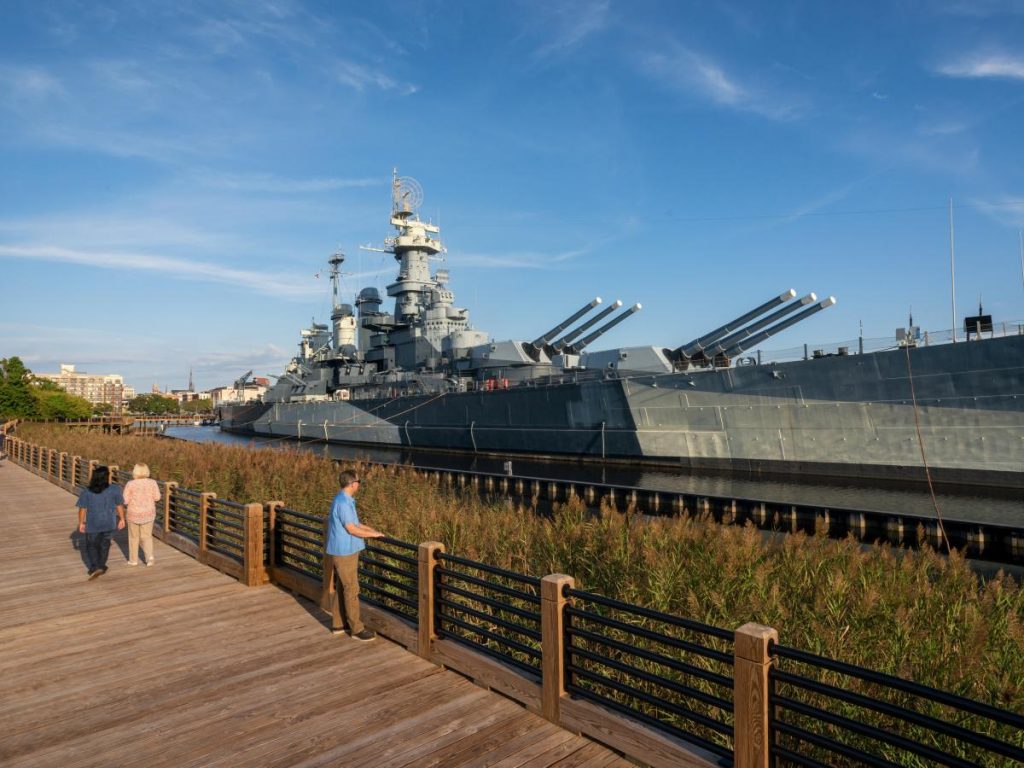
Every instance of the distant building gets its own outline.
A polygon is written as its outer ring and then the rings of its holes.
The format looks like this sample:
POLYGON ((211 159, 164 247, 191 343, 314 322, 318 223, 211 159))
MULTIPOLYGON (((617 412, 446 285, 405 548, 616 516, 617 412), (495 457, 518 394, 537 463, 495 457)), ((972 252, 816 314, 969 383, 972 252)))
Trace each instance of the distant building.
POLYGON ((261 399, 268 387, 269 381, 265 378, 257 377, 247 383, 241 388, 230 386, 220 387, 210 390, 209 394, 213 407, 228 403, 252 402, 261 399))
POLYGON ((61 364, 59 373, 51 373, 35 374, 38 378, 51 380, 70 394, 75 395, 95 404, 107 403, 113 406, 115 410, 120 410, 127 399, 134 395, 134 390, 124 385, 122 376, 114 374, 104 375, 76 372, 74 364, 61 364))

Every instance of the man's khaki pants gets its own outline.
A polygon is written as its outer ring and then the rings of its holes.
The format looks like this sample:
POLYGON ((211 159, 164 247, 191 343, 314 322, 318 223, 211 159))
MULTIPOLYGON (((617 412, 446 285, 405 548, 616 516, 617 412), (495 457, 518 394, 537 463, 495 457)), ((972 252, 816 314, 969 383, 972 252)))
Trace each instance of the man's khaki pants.
POLYGON ((363 631, 364 626, 360 618, 358 571, 359 552, 351 555, 325 555, 323 594, 321 605, 324 610, 330 610, 332 614, 332 630, 341 630, 346 623, 351 634, 355 635, 363 631), (343 603, 344 617, 341 611, 343 603))

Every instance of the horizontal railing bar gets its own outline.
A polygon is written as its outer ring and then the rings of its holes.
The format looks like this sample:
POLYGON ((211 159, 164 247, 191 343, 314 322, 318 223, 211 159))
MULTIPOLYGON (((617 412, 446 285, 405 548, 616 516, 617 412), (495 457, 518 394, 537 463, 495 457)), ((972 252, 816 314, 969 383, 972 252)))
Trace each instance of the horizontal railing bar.
POLYGON ((624 683, 594 674, 586 669, 570 664, 565 668, 578 678, 586 679, 596 684, 611 688, 623 694, 712 730, 726 736, 733 736, 733 730, 731 725, 725 724, 707 716, 690 710, 684 707, 662 699, 657 699, 642 691, 624 683))
MULTIPOLYGON (((287 543, 284 545, 293 550, 305 553, 316 559, 318 562, 322 562, 323 556, 322 550, 318 548, 317 549, 313 549, 297 544, 287 543)), ((287 551, 282 548, 279 550, 282 555, 287 554, 287 551)))
POLYGON ((418 589, 409 585, 379 574, 368 572, 360 568, 359 573, 364 576, 367 583, 383 583, 393 587, 405 593, 418 595, 418 589))
POLYGON ((371 565, 394 574, 409 578, 415 581, 418 579, 418 571, 414 571, 401 568, 373 557, 368 556, 364 553, 360 560, 360 565, 371 565))
POLYGON ((443 639, 450 640, 465 646, 476 652, 484 654, 501 662, 515 667, 522 671, 528 677, 539 681, 540 673, 540 668, 495 650, 487 646, 473 641, 463 636, 455 634, 445 635, 443 639))
POLYGON ((583 600, 627 613, 641 616, 719 638, 731 642, 735 641, 733 632, 708 625, 639 606, 633 605, 592 593, 570 588, 563 591, 566 596, 583 600))
POLYGON ((691 652, 695 654, 716 660, 729 665, 734 664, 732 655, 651 630, 633 625, 608 617, 580 610, 572 606, 566 606, 567 615, 584 619, 631 634, 635 634, 660 643, 691 652))
POLYGON ((629 675, 634 675, 655 685, 661 686, 681 695, 693 698, 707 705, 727 712, 731 714, 733 709, 733 702, 698 690, 694 688, 615 660, 609 659, 596 653, 579 648, 572 648, 570 652, 573 656, 581 656, 602 665, 607 666, 629 675))
POLYGON ((213 497, 209 499, 209 505, 217 507, 226 507, 235 510, 244 510, 246 505, 244 503, 238 502, 228 499, 217 497, 213 497))
POLYGON ((439 612, 438 618, 441 632, 446 636, 458 634, 445 629, 445 624, 449 623, 470 632, 534 658, 540 661, 541 653, 537 650, 511 639, 472 624, 450 614, 439 612))
POLYGON ((295 533, 283 528, 278 528, 277 531, 281 541, 289 540, 300 541, 322 551, 323 547, 323 542, 320 540, 312 539, 301 534, 295 533))
POLYGON ((614 710, 630 718, 638 720, 658 730, 671 734, 730 760, 734 757, 733 751, 729 748, 698 735, 645 714, 612 699, 606 698, 578 685, 571 683, 566 683, 567 692, 614 710))
POLYGON ((540 605, 540 597, 532 594, 523 592, 514 588, 488 581, 484 579, 445 568, 439 568, 435 576, 439 581, 444 580, 455 579, 469 583, 532 603, 540 605))
POLYGON ((459 595, 496 609, 510 612, 525 619, 539 624, 541 619, 539 611, 529 611, 495 599, 487 597, 451 584, 439 584, 438 588, 451 593, 459 595))
POLYGON ((821 748, 848 758, 853 758, 861 763, 879 768, 900 768, 900 765, 866 752, 855 747, 787 723, 775 722, 774 726, 776 730, 787 735, 799 740, 811 743, 821 748))
POLYGON ((1024 749, 1016 749, 1006 743, 982 734, 967 729, 945 720, 941 720, 925 714, 896 705, 874 699, 861 694, 771 668, 771 677, 777 682, 792 685, 851 704, 876 711, 894 718, 930 729, 948 737, 955 738, 1003 755, 1024 760, 1024 749))
POLYGON ((540 578, 517 573, 507 570, 437 550, 434 556, 439 560, 446 562, 455 563, 472 569, 479 570, 532 586, 539 591, 540 587, 540 578))
MULTIPOLYGON (((709 670, 702 669, 686 662, 680 661, 649 650, 617 641, 598 634, 572 627, 566 630, 570 637, 580 637, 622 651, 631 655, 637 655, 650 661, 670 668, 685 674, 694 676, 732 691, 734 683, 733 679, 709 670)), ((578 646, 574 646, 569 643, 566 649, 572 651, 581 650, 578 646)))
POLYGON ((372 546, 368 545, 365 552, 383 556, 388 558, 411 566, 417 570, 419 562, 417 558, 404 555, 400 553, 377 546, 372 546))
POLYGON ((296 557, 290 557, 286 559, 282 558, 274 567, 290 570, 310 576, 316 579, 322 578, 322 574, 318 573, 314 565, 306 561, 296 557))
MULTIPOLYGON (((952 768, 972 768, 975 764, 960 759, 939 750, 892 733, 887 732, 844 716, 824 711, 790 698, 776 694, 771 699, 771 705, 800 714, 812 719, 838 727, 867 738, 886 743, 929 759, 952 768)), ((778 727, 784 722, 777 719, 774 724, 778 727)))
MULTIPOLYGON (((365 602, 376 607, 389 612, 393 615, 415 620, 418 615, 417 606, 413 605, 408 606, 411 610, 409 612, 401 610, 374 597, 363 594, 359 598, 365 602)), ((387 599, 395 599, 392 595, 387 599)))
POLYGON ((844 663, 792 648, 772 643, 770 649, 770 654, 830 670, 929 699, 948 706, 988 718, 1005 724, 1024 729, 1024 716, 1005 711, 989 705, 886 674, 844 663))
POLYGON ((404 605, 414 610, 418 609, 418 602, 390 592, 381 589, 372 584, 360 583, 361 591, 364 590, 372 594, 376 594, 404 605))
POLYGON ((278 529, 294 529, 306 532, 318 537, 322 538, 324 534, 323 526, 308 526, 302 523, 284 519, 278 517, 276 521, 276 525, 278 529))
POLYGON ((391 537, 385 536, 376 539, 368 540, 367 543, 377 545, 381 543, 390 545, 398 548, 405 549, 414 553, 418 552, 419 546, 415 544, 391 537))
MULTIPOLYGON (((529 629, 513 622, 506 621, 462 604, 454 602, 440 595, 436 603, 442 606, 446 606, 451 609, 505 629, 510 632, 524 636, 539 642, 541 641, 541 636, 539 631, 529 629)), ((444 613, 442 610, 441 615, 445 617, 452 617, 452 613, 444 613)))
POLYGON ((773 756, 781 757, 803 768, 834 768, 828 764, 822 763, 800 755, 797 753, 778 745, 770 747, 770 754, 773 756))

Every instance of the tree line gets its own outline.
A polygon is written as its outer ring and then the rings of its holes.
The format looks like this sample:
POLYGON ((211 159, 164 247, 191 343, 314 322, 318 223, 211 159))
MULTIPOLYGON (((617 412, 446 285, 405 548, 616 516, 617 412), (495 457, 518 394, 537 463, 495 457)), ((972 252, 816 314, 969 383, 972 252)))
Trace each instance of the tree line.
MULTIPOLYGON (((114 408, 110 403, 92 403, 85 399, 67 392, 51 380, 35 376, 18 356, 0 359, 0 419, 11 419, 78 420, 108 413, 114 408)), ((173 398, 155 394, 139 395, 128 402, 128 410, 133 413, 152 414, 205 413, 213 408, 209 398, 182 403, 173 398)))

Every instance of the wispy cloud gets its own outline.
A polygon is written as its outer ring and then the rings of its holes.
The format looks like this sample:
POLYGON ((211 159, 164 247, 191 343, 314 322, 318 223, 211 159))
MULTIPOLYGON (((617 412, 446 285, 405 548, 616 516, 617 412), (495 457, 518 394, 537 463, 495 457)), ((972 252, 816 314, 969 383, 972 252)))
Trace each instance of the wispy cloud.
POLYGON ((576 48, 589 38, 608 27, 610 19, 610 1, 590 2, 586 0, 564 0, 561 2, 549 3, 544 7, 545 29, 554 36, 535 50, 532 55, 538 59, 544 59, 576 48))
POLYGON ((65 90, 60 80, 45 70, 39 68, 27 67, 0 66, 0 96, 10 99, 19 100, 40 100, 49 97, 63 94, 65 90))
POLYGON ((319 193, 343 189, 383 186, 388 182, 382 178, 347 178, 335 177, 302 179, 288 178, 263 173, 238 174, 204 171, 193 175, 200 184, 212 188, 246 192, 262 192, 292 194, 319 193))
POLYGON ((971 201, 970 205, 1000 224, 1018 230, 1024 229, 1024 193, 1017 195, 1003 195, 988 199, 975 199, 971 201))
POLYGON ((514 268, 544 270, 557 269, 556 265, 575 259, 587 253, 589 249, 578 249, 554 254, 547 254, 536 252, 516 252, 504 254, 470 253, 460 253, 455 258, 460 266, 483 268, 514 268))
POLYGON ((1024 58, 1003 53, 974 53, 964 55, 955 60, 940 64, 935 70, 940 74, 952 77, 969 78, 989 78, 1024 79, 1024 58))
POLYGON ((128 270, 158 272, 184 279, 230 285, 255 291, 263 294, 296 299, 317 296, 323 289, 308 279, 297 279, 294 274, 277 274, 234 269, 206 262, 185 260, 142 253, 85 251, 46 245, 0 245, 0 258, 69 263, 106 269, 128 270))
POLYGON ((386 91, 394 91, 402 95, 412 95, 419 90, 417 85, 410 83, 397 81, 382 70, 369 67, 348 60, 337 60, 332 67, 334 78, 340 83, 361 92, 370 88, 375 88, 386 91))
POLYGON ((799 99, 779 93, 773 89, 742 82, 738 77, 726 71, 725 66, 709 56, 674 42, 663 51, 649 53, 641 58, 641 69, 649 76, 664 86, 674 90, 690 93, 720 106, 753 113, 777 121, 796 120, 805 110, 799 99))

